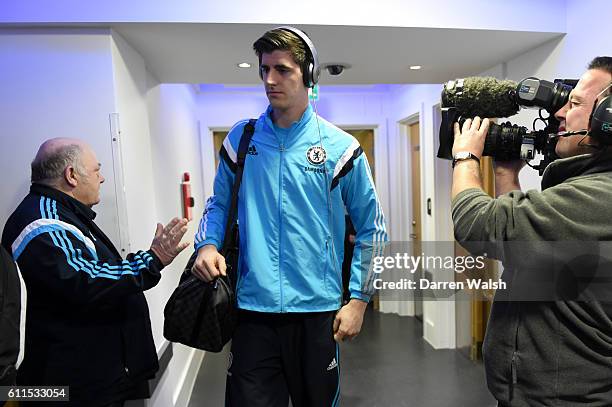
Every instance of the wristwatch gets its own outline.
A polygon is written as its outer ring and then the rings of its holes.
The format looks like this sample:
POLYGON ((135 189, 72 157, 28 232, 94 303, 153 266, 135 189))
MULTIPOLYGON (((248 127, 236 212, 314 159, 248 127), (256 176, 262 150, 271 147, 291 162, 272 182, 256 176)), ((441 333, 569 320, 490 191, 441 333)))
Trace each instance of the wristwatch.
POLYGON ((475 155, 467 151, 460 151, 462 152, 458 152, 453 155, 452 167, 454 168, 456 164, 460 161, 469 160, 469 159, 473 159, 480 163, 480 159, 475 155))

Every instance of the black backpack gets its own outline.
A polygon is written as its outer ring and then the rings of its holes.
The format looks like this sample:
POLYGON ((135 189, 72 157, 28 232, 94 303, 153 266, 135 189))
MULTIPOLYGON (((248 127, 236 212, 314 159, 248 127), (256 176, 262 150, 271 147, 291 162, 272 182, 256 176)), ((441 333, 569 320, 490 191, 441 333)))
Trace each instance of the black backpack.
POLYGON ((14 385, 16 376, 16 364, 19 356, 20 336, 21 298, 21 286, 17 268, 10 254, 0 245, 0 386, 5 386, 14 385))

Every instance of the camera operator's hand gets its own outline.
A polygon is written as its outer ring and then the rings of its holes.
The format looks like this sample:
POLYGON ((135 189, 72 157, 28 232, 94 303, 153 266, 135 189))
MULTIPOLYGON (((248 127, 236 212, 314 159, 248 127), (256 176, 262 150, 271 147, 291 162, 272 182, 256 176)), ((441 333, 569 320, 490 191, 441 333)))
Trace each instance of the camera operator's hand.
MULTIPOLYGON (((454 128, 455 137, 452 152, 453 156, 460 152, 468 152, 480 159, 483 153, 485 140, 489 127, 489 118, 482 121, 478 116, 473 119, 469 119, 465 121, 461 130, 458 123, 455 123, 454 128)), ((464 190, 472 188, 478 188, 483 189, 479 163, 475 160, 462 160, 454 166, 453 173, 453 180, 451 194, 452 200, 464 190)))
POLYGON ((467 119, 463 124, 463 126, 460 131, 459 123, 454 123, 454 142, 452 152, 453 156, 458 152, 469 152, 481 159, 485 140, 490 124, 489 119, 482 120, 477 116, 473 119, 467 119))
POLYGON ((225 259, 218 251, 215 245, 210 244, 202 247, 198 250, 198 254, 191 271, 197 277, 204 281, 209 282, 222 275, 226 275, 226 266, 225 259))
POLYGON ((495 187, 496 196, 499 196, 511 191, 521 189, 518 175, 522 168, 526 165, 526 161, 522 160, 514 160, 510 161, 494 161, 495 187))

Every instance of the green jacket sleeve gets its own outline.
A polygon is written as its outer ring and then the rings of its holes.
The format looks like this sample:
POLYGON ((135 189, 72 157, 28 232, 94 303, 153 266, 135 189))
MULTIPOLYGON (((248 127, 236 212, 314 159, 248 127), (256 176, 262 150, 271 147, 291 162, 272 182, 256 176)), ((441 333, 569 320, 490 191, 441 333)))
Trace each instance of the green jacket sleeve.
POLYGON ((466 243, 472 253, 489 249, 491 244, 507 241, 521 242, 534 241, 555 241, 600 240, 612 239, 612 232, 607 228, 602 216, 609 212, 610 199, 612 192, 610 178, 605 176, 590 176, 577 178, 542 191, 532 190, 526 192, 514 191, 494 199, 479 189, 469 189, 461 192, 452 202, 452 215, 456 240, 460 243, 466 243))

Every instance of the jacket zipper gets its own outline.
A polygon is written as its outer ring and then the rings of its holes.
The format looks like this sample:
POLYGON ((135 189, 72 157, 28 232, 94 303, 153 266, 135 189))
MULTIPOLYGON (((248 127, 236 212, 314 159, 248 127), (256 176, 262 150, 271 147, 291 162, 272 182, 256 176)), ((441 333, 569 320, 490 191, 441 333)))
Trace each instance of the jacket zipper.
MULTIPOLYGON (((330 268, 324 265, 323 270, 323 287, 326 293, 328 292, 328 286, 327 282, 328 276, 328 268, 330 268)), ((331 258, 329 240, 329 239, 326 235, 325 243, 325 247, 326 251, 325 254, 325 262, 329 262, 331 258)), ((329 267, 332 264, 328 264, 329 267)))
POLYGON ((511 361, 511 369, 512 383, 513 385, 517 384, 517 375, 516 356, 517 351, 513 351, 511 361))
POLYGON ((284 312, 283 284, 282 263, 282 230, 283 226, 282 219, 282 213, 283 207, 282 202, 283 198, 282 194, 283 190, 282 184, 283 178, 284 154, 285 149, 284 145, 284 141, 281 134, 281 142, 279 146, 280 154, 279 182, 279 244, 278 263, 279 275, 280 297, 280 308, 281 313, 284 312))

